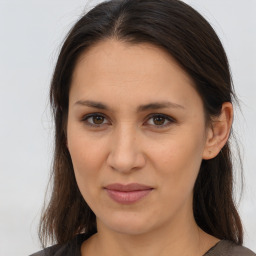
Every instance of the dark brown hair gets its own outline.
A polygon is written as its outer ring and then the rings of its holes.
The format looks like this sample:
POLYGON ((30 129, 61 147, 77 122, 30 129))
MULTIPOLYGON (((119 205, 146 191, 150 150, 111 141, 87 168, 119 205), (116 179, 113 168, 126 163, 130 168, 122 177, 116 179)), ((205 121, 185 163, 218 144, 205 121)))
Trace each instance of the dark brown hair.
MULTIPOLYGON (((131 44, 150 43, 163 49, 172 56, 194 81, 197 90, 203 100, 207 123, 211 121, 211 117, 219 115, 223 102, 232 102, 235 98, 227 57, 220 41, 212 27, 197 11, 181 1, 177 0, 111 0, 98 5, 83 16, 74 26, 69 33, 61 49, 51 83, 50 96, 51 104, 55 120, 55 150, 52 175, 53 181, 53 189, 50 201, 42 216, 39 234, 43 244, 49 239, 61 244, 65 243, 81 232, 92 233, 96 232, 96 217, 84 200, 78 188, 75 178, 70 155, 66 145, 66 128, 70 85, 73 71, 78 58, 82 53, 101 40, 112 39, 131 44)), ((233 200, 233 170, 229 140, 217 156, 210 160, 203 160, 194 188, 193 210, 196 223, 206 232, 220 239, 230 240, 238 244, 242 244, 243 234, 240 218, 233 200)))

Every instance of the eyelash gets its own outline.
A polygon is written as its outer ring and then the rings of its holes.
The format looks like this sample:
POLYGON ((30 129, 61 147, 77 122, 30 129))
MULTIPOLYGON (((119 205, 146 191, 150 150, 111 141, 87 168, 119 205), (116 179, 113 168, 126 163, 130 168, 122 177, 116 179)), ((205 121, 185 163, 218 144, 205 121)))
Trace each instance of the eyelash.
MULTIPOLYGON (((162 114, 158 113, 154 113, 156 114, 152 114, 147 117, 147 120, 151 120, 149 119, 159 117, 164 119, 168 121, 168 123, 164 125, 151 125, 154 126, 158 129, 165 128, 169 126, 174 123, 176 123, 176 120, 173 118, 167 115, 162 114)), ((102 117, 106 119, 106 116, 104 114, 100 113, 93 113, 84 116, 81 121, 85 123, 87 125, 96 128, 98 128, 105 124, 93 124, 89 122, 88 121, 89 118, 98 117, 102 117)))

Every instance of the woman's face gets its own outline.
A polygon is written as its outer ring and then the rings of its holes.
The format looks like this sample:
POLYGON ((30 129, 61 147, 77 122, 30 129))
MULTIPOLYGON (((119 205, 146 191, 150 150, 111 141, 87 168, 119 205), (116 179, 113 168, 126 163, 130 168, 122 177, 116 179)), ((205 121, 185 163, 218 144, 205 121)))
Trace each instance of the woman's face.
POLYGON ((77 183, 83 197, 97 217, 97 223, 102 227, 126 234, 140 234, 154 230, 158 228, 183 222, 190 221, 193 216, 192 206, 193 188, 206 147, 207 129, 205 125, 203 104, 189 77, 165 51, 149 44, 130 45, 113 40, 107 40, 99 43, 82 55, 78 61, 73 74, 69 98, 69 106, 67 130, 67 144, 72 160, 77 183))

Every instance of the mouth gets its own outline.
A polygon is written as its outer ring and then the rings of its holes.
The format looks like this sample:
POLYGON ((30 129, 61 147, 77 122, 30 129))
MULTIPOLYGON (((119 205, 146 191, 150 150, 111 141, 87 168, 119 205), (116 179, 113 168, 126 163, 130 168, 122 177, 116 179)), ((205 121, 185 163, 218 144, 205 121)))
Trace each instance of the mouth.
POLYGON ((140 200, 150 194, 150 192, 154 189, 151 187, 146 185, 135 183, 127 184, 127 185, 115 183, 116 184, 111 184, 105 187, 104 188, 111 199, 112 199, 116 202, 122 204, 131 204, 136 202, 140 200))

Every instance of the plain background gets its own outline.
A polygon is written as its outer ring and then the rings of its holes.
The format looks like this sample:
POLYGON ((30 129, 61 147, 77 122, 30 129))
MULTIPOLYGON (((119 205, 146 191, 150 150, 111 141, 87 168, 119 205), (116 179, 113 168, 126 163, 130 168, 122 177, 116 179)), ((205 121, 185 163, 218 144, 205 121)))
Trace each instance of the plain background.
MULTIPOLYGON (((67 32, 75 22, 82 14, 100 1, 62 0, 55 1, 51 0, 38 1, 28 0, 0 0, 0 130, 0 246, 0 255, 27 255, 40 249, 40 245, 37 236, 37 227, 44 198, 52 157, 52 137, 53 127, 49 109, 48 94, 49 84, 60 46, 67 32)), ((187 0, 187 2, 200 12, 212 25, 221 39, 229 58, 236 90, 241 102, 242 115, 238 112, 234 123, 235 131, 240 141, 244 166, 245 185, 244 194, 239 206, 240 211, 245 228, 245 245, 256 252, 256 172, 255 167, 256 147, 256 100, 256 28, 256 0, 187 0)))

